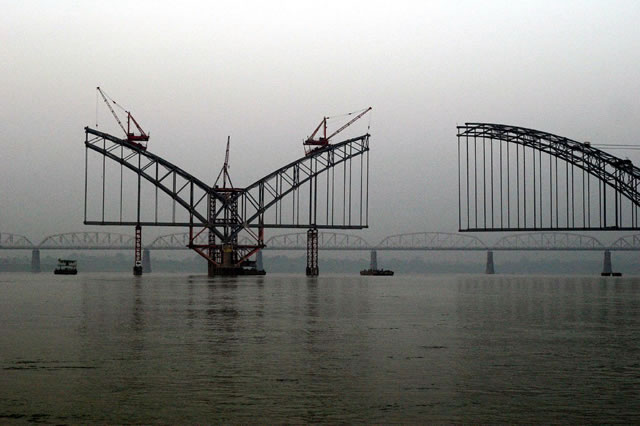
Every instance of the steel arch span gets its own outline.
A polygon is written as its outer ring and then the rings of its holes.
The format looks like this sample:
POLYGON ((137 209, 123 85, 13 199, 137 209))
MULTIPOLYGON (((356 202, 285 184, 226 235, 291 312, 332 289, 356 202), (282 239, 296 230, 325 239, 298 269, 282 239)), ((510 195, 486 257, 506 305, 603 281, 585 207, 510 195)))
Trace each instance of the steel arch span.
POLYGON ((640 234, 634 234, 632 235, 624 236, 614 241, 609 248, 610 250, 623 251, 633 251, 640 250, 640 234))
POLYGON ((534 233, 515 234, 505 236, 498 240, 492 249, 497 250, 540 251, 547 250, 561 251, 582 250, 605 250, 606 248, 599 240, 591 236, 561 232, 536 232, 534 233))
MULTIPOLYGON (((358 236, 346 233, 330 232, 319 232, 318 237, 318 248, 324 250, 367 250, 372 248, 370 244, 364 239, 358 236)), ((289 233, 273 236, 266 241, 266 248, 273 250, 306 250, 307 246, 307 233, 289 233)))
POLYGON ((129 250, 134 248, 135 236, 126 234, 107 232, 70 232, 51 235, 44 238, 37 248, 42 249, 74 249, 97 250, 129 250))
POLYGON ((32 249, 36 248, 32 242, 25 236, 16 234, 8 233, 0 233, 0 249, 32 249))
POLYGON ((175 165, 131 142, 87 127, 85 131, 85 190, 84 223, 91 225, 128 225, 137 227, 137 241, 141 240, 140 226, 180 226, 189 228, 189 246, 205 258, 214 267, 220 266, 224 247, 233 247, 233 267, 239 267, 254 253, 264 247, 263 234, 265 228, 338 229, 360 229, 368 227, 369 145, 369 134, 349 139, 317 149, 243 188, 223 188, 208 185, 175 165), (133 177, 137 186, 133 207, 125 208, 124 170, 133 177), (98 172, 97 184, 99 189, 89 195, 89 171, 98 172), (159 196, 171 202, 171 214, 159 214, 159 196), (89 198, 98 204, 97 217, 89 218, 89 198), (98 167, 89 168, 89 152, 98 154, 98 167), (141 190, 145 184, 153 191, 152 197, 144 197, 141 190), (237 241, 248 238, 254 239, 251 246, 243 247, 237 241), (119 169, 107 170, 107 160, 119 169), (113 188, 110 199, 106 196, 107 188, 113 188), (126 217, 129 210, 134 212, 134 217, 126 217), (107 206, 115 206, 111 212, 107 212, 107 206), (204 243, 201 236, 207 234, 208 238, 204 243), (176 207, 183 216, 176 216, 176 207))
MULTIPOLYGON (((336 143, 314 151, 265 176, 244 188, 236 188, 229 197, 228 192, 208 185, 177 166, 148 151, 119 138, 87 127, 85 146, 88 152, 93 151, 136 174, 139 187, 141 180, 145 180, 170 197, 178 207, 184 208, 190 217, 186 220, 173 220, 166 221, 158 220, 158 211, 154 211, 153 219, 148 221, 143 220, 138 204, 135 218, 127 219, 123 216, 122 196, 116 218, 111 219, 106 216, 104 190, 101 194, 98 219, 88 219, 87 187, 85 193, 85 225, 175 226, 186 227, 198 225, 215 227, 223 219, 219 216, 230 203, 237 203, 236 223, 231 233, 236 235, 245 228, 276 228, 361 229, 368 226, 368 164, 369 134, 336 143), (218 203, 210 224, 208 198, 218 203), (359 159, 358 176, 354 175, 354 159, 359 159), (286 196, 291 196, 291 206, 283 202, 286 196), (339 165, 343 174, 338 176, 335 170, 339 165), (351 183, 352 188, 345 187, 349 180, 357 181, 351 183), (273 215, 266 215, 268 210, 273 211, 273 215), (320 174, 325 178, 320 182, 320 174)), ((99 166, 101 173, 101 189, 105 189, 105 161, 99 166)), ((158 205, 156 190, 153 208, 158 205)), ((89 167, 87 163, 84 175, 88 174, 89 167)), ((216 233, 217 237, 224 238, 224 234, 216 233)), ((138 194, 137 203, 142 202, 138 194)))
POLYGON ((637 188, 640 183, 640 169, 632 164, 630 160, 619 158, 597 148, 587 141, 583 143, 549 133, 517 126, 487 123, 468 123, 457 128, 458 147, 459 231, 631 230, 640 229, 639 221, 640 193, 637 188))
POLYGON ((376 247, 376 249, 393 250, 487 250, 486 244, 481 240, 474 236, 454 233, 440 232, 419 232, 417 233, 408 233, 389 236, 383 239, 376 247))

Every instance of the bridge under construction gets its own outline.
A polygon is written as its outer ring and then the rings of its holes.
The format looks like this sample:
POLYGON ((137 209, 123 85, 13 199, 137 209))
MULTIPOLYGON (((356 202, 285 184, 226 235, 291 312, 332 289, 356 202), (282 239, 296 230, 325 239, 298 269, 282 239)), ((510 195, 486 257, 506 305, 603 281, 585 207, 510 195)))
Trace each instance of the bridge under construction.
POLYGON ((188 247, 207 260, 209 276, 263 274, 252 259, 265 247, 263 230, 271 228, 301 228, 307 230, 307 275, 318 275, 318 231, 325 229, 354 230, 368 227, 369 182, 369 133, 337 142, 332 139, 368 112, 371 108, 345 115, 347 122, 332 132, 328 128, 329 118, 325 117, 312 134, 303 142, 304 155, 247 186, 233 186, 229 172, 230 147, 228 138, 224 164, 215 183, 210 185, 149 150, 149 136, 128 111, 119 105, 98 88, 99 93, 122 130, 124 138, 85 127, 85 186, 84 223, 90 225, 131 226, 135 228, 135 247, 134 274, 142 274, 142 227, 188 227, 188 247), (125 112, 127 123, 126 129, 113 105, 125 112))

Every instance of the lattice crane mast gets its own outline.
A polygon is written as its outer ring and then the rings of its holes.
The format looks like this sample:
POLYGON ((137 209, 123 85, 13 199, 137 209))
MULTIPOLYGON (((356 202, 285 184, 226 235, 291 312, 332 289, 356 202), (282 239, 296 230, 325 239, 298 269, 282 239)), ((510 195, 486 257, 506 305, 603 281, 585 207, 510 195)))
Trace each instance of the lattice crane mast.
POLYGON ((149 135, 144 131, 129 111, 126 110, 115 101, 106 95, 100 87, 97 87, 97 91, 101 96, 120 127, 126 135, 127 141, 143 150, 146 150, 146 143, 149 139, 149 135), (113 108, 111 104, 112 103, 122 110, 127 116, 127 125, 126 130, 119 117, 113 108), (131 129, 131 123, 133 123, 140 134, 136 134, 131 129))
POLYGON ((323 119, 313 132, 303 143, 307 155, 311 152, 326 146, 329 144, 329 140, 344 130, 367 113, 373 108, 369 107, 361 111, 357 111, 346 114, 346 116, 357 114, 353 118, 328 136, 327 135, 327 121, 334 117, 324 117, 323 119), (316 139, 314 139, 320 130, 322 128, 322 134, 316 139))
POLYGON ((218 183, 221 176, 223 179, 223 184, 222 188, 227 189, 227 179, 232 189, 233 185, 228 171, 230 167, 229 161, 230 145, 230 137, 228 137, 226 148, 225 159, 223 166, 215 182, 214 186, 218 189, 218 183))

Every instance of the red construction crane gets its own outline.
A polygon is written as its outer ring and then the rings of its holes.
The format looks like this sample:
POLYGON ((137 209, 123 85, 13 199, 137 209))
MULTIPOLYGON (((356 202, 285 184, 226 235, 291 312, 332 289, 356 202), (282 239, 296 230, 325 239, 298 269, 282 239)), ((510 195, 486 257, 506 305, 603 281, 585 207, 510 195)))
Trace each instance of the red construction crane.
POLYGON ((223 184, 222 188, 227 190, 227 179, 232 189, 233 185, 228 171, 230 167, 229 161, 230 145, 230 135, 228 137, 226 148, 225 159, 224 164, 215 182, 214 186, 219 189, 218 183, 221 176, 223 179, 223 184))
POLYGON ((141 142, 148 142, 150 136, 141 127, 129 111, 125 109, 112 99, 106 95, 100 87, 97 87, 97 91, 102 97, 118 124, 125 134, 128 142, 138 147, 143 150, 146 150, 146 143, 144 144, 141 142), (115 111, 111 105, 112 103, 122 110, 127 116, 127 125, 126 129, 115 111), (131 125, 132 121, 139 133, 137 136, 131 129, 131 125))
POLYGON ((327 137, 327 121, 333 117, 324 117, 318 126, 308 138, 303 143, 307 155, 313 151, 314 151, 328 145, 330 139, 338 134, 348 127, 363 116, 373 108, 369 107, 361 111, 357 111, 346 114, 346 116, 357 114, 349 121, 327 137), (318 139, 313 139, 321 128, 324 130, 318 139))

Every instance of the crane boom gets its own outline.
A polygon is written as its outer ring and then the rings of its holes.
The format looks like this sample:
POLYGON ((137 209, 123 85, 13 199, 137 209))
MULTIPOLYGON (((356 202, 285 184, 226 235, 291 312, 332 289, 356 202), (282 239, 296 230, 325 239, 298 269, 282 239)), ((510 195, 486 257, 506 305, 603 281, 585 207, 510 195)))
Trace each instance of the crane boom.
MULTIPOLYGON (((108 107, 112 114, 123 131, 126 135, 128 133, 118 116, 112 107, 107 97, 101 89, 100 87, 97 87, 97 91, 99 92, 103 99, 105 103, 108 107)), ((115 100, 111 102, 115 103, 115 100)))
POLYGON ((225 159, 223 166, 215 182, 214 186, 218 188, 218 182, 222 176, 223 180, 223 184, 222 188, 225 189, 227 188, 227 179, 231 187, 233 187, 230 176, 228 170, 230 167, 229 163, 230 151, 230 135, 228 137, 226 148, 225 159))
POLYGON ((369 107, 357 115, 352 119, 337 130, 330 135, 327 139, 331 139, 334 136, 341 132, 348 127, 367 113, 373 108, 369 107))
POLYGON ((118 124, 125 134, 128 142, 135 145, 141 149, 146 150, 146 146, 138 142, 146 142, 149 140, 149 136, 141 127, 129 111, 127 111, 116 102, 105 94, 101 88, 97 86, 97 91, 99 92, 110 111, 114 117, 118 124), (113 103, 124 111, 127 115, 127 127, 125 128, 119 117, 111 105, 113 103), (138 135, 131 131, 131 121, 138 130, 140 134, 138 135))
MULTIPOLYGON (((360 112, 353 118, 330 135, 327 137, 327 123, 328 117, 324 117, 318 126, 310 136, 303 143, 307 155, 314 150, 319 149, 329 144, 329 140, 344 130, 367 113, 373 108, 371 106, 360 112), (313 139, 321 128, 323 128, 323 134, 316 139, 313 139), (314 147, 316 148, 309 148, 314 147)), ((346 115, 356 114, 353 112, 346 115)))

